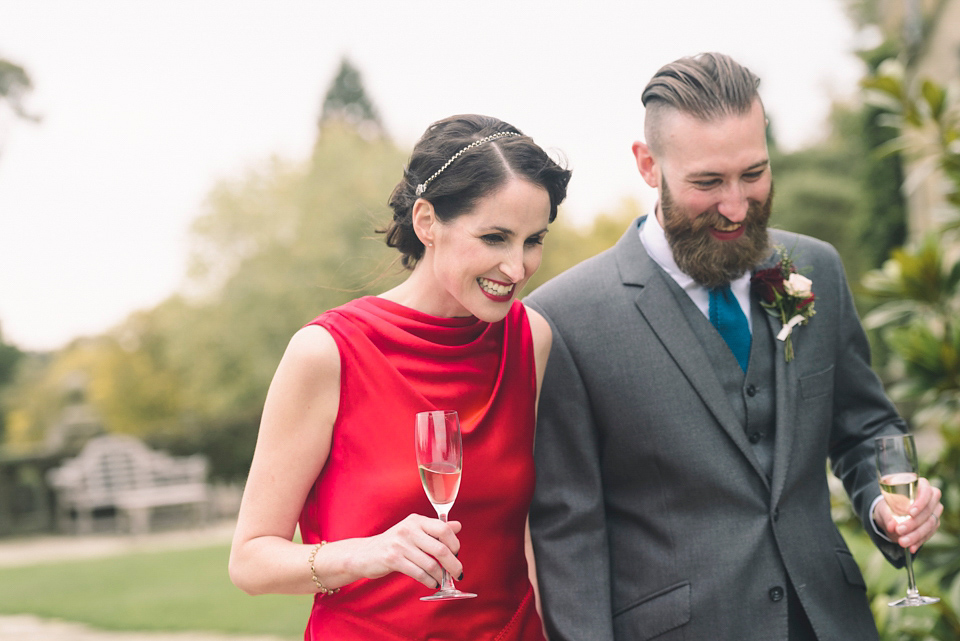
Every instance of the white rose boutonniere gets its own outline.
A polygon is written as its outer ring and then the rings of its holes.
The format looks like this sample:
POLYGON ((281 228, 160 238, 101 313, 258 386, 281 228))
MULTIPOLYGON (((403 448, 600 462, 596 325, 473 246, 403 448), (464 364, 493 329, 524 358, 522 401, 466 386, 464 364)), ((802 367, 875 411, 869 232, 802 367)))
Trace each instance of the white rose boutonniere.
POLYGON ((780 320, 782 328, 776 339, 785 342, 785 358, 789 363, 794 356, 791 334, 796 326, 806 324, 815 313, 812 280, 798 273, 789 253, 780 245, 776 249, 781 261, 774 267, 756 272, 751 280, 753 290, 760 298, 761 304, 769 314, 780 320))
POLYGON ((812 281, 799 273, 791 273, 785 282, 784 286, 786 293, 791 296, 805 299, 812 296, 812 281))

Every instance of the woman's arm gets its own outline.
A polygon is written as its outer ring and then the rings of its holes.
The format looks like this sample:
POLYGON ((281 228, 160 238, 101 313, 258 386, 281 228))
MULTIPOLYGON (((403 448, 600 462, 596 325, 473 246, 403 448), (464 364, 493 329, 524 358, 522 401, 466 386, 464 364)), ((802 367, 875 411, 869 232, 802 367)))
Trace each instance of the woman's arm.
POLYGON ((538 406, 541 385, 552 344, 552 332, 549 324, 541 314, 528 306, 525 306, 533 341, 537 387, 537 404, 538 406))
MULTIPOLYGON (((275 593, 293 594, 317 592, 308 561, 315 546, 291 542, 305 499, 329 456, 333 429, 339 408, 340 380, 340 355, 333 337, 321 326, 308 326, 295 333, 278 367, 267 396, 254 455, 244 493, 230 555, 229 570, 233 583, 250 594, 275 593)), ((433 589, 441 579, 441 564, 457 577, 463 570, 455 555, 459 550, 459 522, 446 523, 413 514, 378 536, 332 542, 318 550, 314 563, 317 578, 327 589, 335 589, 361 578, 378 578, 396 570, 404 573, 433 589)))
MULTIPOLYGON (((536 406, 538 409, 541 385, 552 344, 552 331, 548 323, 541 314, 529 307, 525 307, 529 321, 533 340, 536 374, 536 406)), ((525 528, 525 553, 528 565, 528 576, 534 591, 536 610, 543 620, 536 566, 528 517, 525 528)), ((546 631, 545 626, 543 632, 546 638, 546 631)))

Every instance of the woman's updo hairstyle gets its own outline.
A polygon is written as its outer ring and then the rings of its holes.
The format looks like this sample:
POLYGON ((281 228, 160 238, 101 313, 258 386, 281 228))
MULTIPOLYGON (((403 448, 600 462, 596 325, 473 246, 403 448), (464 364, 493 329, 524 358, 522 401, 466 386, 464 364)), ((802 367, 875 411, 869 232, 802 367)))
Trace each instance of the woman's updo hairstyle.
POLYGON ((423 198, 431 203, 440 222, 448 222, 471 210, 481 198, 493 193, 507 183, 512 176, 542 187, 548 192, 550 201, 550 223, 555 219, 559 204, 564 200, 571 172, 557 164, 530 138, 511 125, 495 118, 479 115, 457 115, 431 124, 415 146, 402 179, 395 188, 388 202, 393 211, 393 219, 384 231, 387 245, 401 251, 403 266, 411 270, 423 256, 424 247, 412 227, 412 210, 417 198, 423 198))

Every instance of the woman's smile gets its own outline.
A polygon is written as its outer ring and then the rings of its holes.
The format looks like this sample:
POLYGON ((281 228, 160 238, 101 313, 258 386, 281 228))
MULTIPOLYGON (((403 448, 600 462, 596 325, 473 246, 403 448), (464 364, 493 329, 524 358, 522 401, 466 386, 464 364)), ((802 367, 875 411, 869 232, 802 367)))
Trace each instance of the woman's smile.
POLYGON ((481 290, 487 297, 495 301, 504 302, 511 299, 516 285, 515 283, 504 283, 481 277, 476 278, 481 290))

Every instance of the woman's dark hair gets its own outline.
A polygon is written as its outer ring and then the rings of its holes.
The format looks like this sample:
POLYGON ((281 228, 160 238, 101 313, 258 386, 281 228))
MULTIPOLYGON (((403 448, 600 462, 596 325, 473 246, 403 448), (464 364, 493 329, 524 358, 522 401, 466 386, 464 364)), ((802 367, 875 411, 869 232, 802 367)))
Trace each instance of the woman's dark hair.
POLYGON ((511 125, 495 118, 479 115, 456 115, 431 124, 415 146, 402 179, 395 188, 388 202, 393 211, 393 219, 384 231, 387 245, 401 251, 403 266, 411 270, 423 256, 424 247, 412 227, 412 210, 417 198, 424 198, 431 203, 440 222, 448 222, 471 210, 481 198, 493 193, 515 177, 544 188, 548 193, 550 201, 550 223, 555 219, 559 204, 564 200, 571 172, 554 161, 530 138, 511 125), (471 144, 499 133, 505 134, 476 145, 456 155, 471 144))

